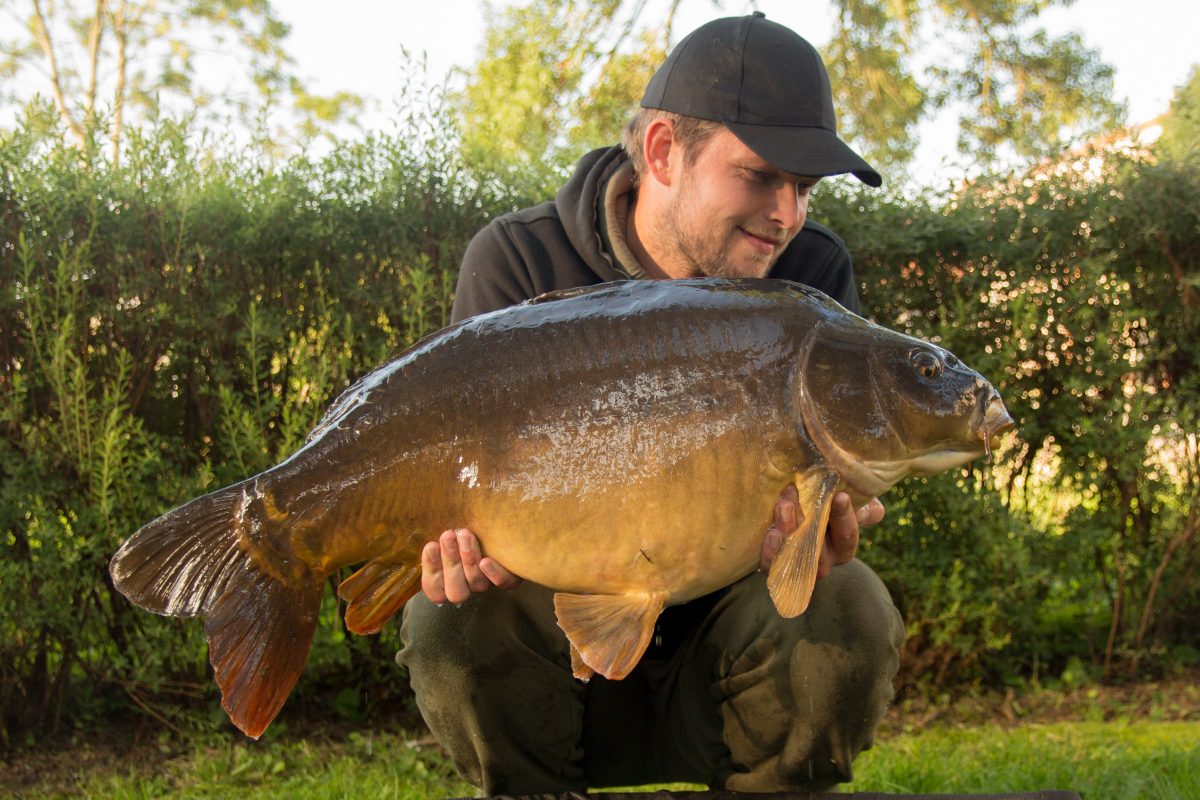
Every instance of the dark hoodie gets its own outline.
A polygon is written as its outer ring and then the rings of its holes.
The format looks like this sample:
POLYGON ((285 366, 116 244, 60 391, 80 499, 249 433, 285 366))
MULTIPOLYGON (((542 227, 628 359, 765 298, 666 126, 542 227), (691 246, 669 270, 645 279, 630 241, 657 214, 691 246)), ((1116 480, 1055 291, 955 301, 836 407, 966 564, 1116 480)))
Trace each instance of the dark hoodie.
MULTIPOLYGON (((612 177, 629 168, 624 150, 618 146, 592 151, 580 160, 570 181, 559 190, 556 200, 496 218, 473 238, 463 258, 452 314, 453 321, 516 304, 548 291, 642 277, 639 266, 627 255, 624 260, 613 254, 624 248, 614 245, 607 232, 606 195, 612 177)), ((825 227, 809 220, 774 265, 768 276, 796 281, 823 291, 848 308, 858 313, 859 303, 849 253, 842 240, 825 227)))

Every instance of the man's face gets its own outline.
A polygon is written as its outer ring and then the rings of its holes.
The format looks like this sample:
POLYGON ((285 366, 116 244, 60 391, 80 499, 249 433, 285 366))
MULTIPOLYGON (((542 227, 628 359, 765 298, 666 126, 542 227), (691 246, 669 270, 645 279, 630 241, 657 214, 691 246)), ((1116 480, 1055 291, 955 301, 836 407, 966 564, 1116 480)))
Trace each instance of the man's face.
POLYGON ((674 277, 764 277, 805 222, 811 188, 820 180, 784 172, 758 156, 724 127, 701 144, 693 165, 680 158, 672 164, 672 195, 657 232, 665 248, 673 253, 674 277))

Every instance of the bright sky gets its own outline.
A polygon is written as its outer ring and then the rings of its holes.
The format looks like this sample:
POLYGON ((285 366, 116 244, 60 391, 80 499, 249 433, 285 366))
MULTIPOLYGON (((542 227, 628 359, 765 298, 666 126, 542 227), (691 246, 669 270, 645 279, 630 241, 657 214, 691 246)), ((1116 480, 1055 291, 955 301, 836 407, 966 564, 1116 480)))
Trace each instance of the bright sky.
MULTIPOLYGON (((367 128, 383 128, 395 104, 403 49, 427 55, 430 77, 441 76, 454 66, 468 67, 477 55, 483 31, 483 0, 439 0, 433 3, 397 2, 393 0, 343 0, 335 5, 323 0, 287 0, 275 4, 276 12, 293 27, 287 46, 297 61, 297 69, 312 90, 324 94, 346 89, 371 99, 374 109, 361 119, 367 128)), ((1042 15, 1042 24, 1052 33, 1079 31, 1088 45, 1099 49, 1103 58, 1115 68, 1116 98, 1128 101, 1130 123, 1142 122, 1165 112, 1175 88, 1185 80, 1192 64, 1200 61, 1200 3, 1195 0, 1078 0, 1068 8, 1052 8, 1042 15)), ((718 10, 711 0, 685 0, 675 23, 676 38, 713 17, 745 13, 755 8, 793 29, 821 48, 831 32, 831 8, 827 0, 726 0, 718 10)), ((936 183, 958 177, 964 171, 955 148, 954 123, 941 119, 928 121, 921 130, 922 145, 917 154, 916 169, 936 183)), ((930 63, 937 63, 941 41, 932 41, 925 50, 930 63)), ((651 9, 664 2, 652 0, 651 9)))

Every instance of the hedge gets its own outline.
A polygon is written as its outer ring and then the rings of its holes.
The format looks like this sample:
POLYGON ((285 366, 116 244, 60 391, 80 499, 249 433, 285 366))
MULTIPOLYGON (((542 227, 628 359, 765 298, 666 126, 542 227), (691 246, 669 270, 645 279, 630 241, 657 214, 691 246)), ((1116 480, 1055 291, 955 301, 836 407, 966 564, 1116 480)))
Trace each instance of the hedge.
MULTIPOLYGON (((0 652, 0 742, 7 748, 67 726, 86 727, 132 707, 180 730, 211 726, 218 720, 200 624, 155 617, 132 607, 110 587, 106 563, 120 542, 141 524, 190 497, 261 470, 294 450, 337 392, 387 356, 445 323, 461 254, 470 236, 494 215, 535 202, 547 176, 496 175, 462 160, 451 124, 417 111, 395 131, 273 167, 207 150, 186 128, 166 123, 132 138, 120 167, 61 143, 48 122, 0 134, 0 652)), ((943 344, 996 382, 1018 422, 1021 437, 993 460, 957 473, 908 482, 886 496, 887 521, 865 532, 861 555, 884 577, 909 625, 901 684, 928 693, 1021 683, 1136 678, 1184 669, 1200 656, 1200 517, 1197 277, 1200 273, 1200 174, 1194 166, 1112 154, 1096 174, 1067 170, 993 181, 918 200, 839 185, 819 189, 813 213, 845 236, 854 255, 868 315, 943 344)), ((359 719, 408 701, 405 678, 394 665, 395 625, 376 638, 348 637, 330 592, 307 670, 285 714, 334 711, 359 719)))

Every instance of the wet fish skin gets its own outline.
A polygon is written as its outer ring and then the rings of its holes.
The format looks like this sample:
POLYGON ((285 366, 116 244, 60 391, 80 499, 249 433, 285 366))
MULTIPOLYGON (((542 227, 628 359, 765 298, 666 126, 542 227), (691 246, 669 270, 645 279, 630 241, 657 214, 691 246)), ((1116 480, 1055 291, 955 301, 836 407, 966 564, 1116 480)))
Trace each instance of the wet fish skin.
POLYGON ((780 612, 794 617, 808 605, 832 495, 843 488, 861 503, 909 474, 929 474, 976 458, 1012 421, 992 386, 944 350, 858 318, 816 291, 781 281, 700 280, 614 284, 563 292, 466 321, 433 335, 366 376, 337 400, 301 449, 277 467, 177 508, 142 528, 113 556, 113 583, 134 602, 156 613, 205 617, 211 657, 229 715, 248 735, 259 736, 281 706, 307 658, 324 578, 342 566, 367 562, 340 586, 351 630, 373 633, 419 588, 419 550, 445 528, 457 524, 475 530, 486 552, 523 577, 555 588, 558 618, 572 645, 576 674, 623 677, 638 661, 661 608, 725 586, 756 568, 762 537, 783 486, 797 484, 805 521, 773 562, 768 584, 780 612))

